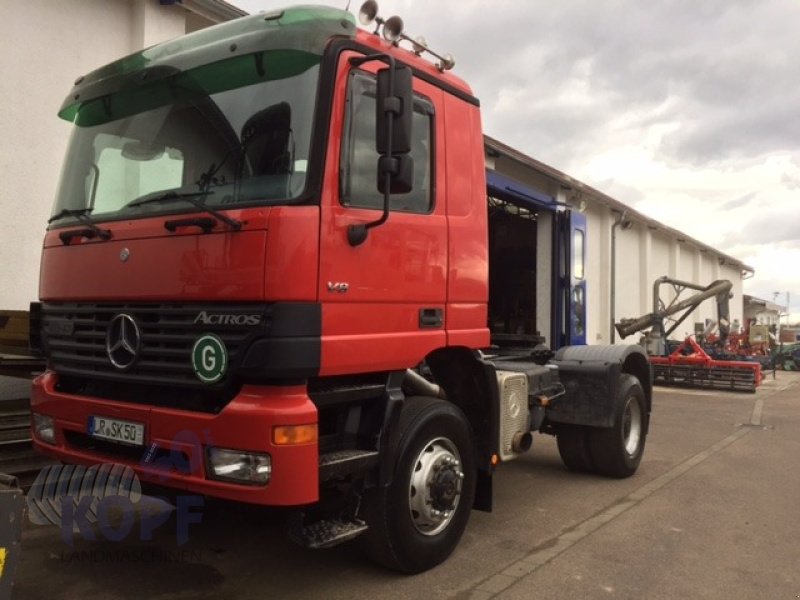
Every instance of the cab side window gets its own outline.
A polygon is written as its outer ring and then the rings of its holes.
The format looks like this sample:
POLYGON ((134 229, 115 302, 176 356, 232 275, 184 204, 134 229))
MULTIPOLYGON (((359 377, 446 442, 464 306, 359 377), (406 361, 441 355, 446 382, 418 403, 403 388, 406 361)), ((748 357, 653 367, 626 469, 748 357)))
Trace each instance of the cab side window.
MULTIPOLYGON (((342 144, 340 171, 341 201, 344 206, 378 209, 383 209, 383 195, 378 191, 377 184, 379 155, 375 149, 376 82, 375 77, 362 71, 353 71, 349 77, 344 134, 342 144)), ((432 166, 433 162, 433 106, 429 100, 415 94, 414 100, 412 148, 410 153, 414 167, 413 189, 410 193, 392 195, 390 207, 393 210, 420 213, 430 213, 432 208, 433 190, 432 166)))

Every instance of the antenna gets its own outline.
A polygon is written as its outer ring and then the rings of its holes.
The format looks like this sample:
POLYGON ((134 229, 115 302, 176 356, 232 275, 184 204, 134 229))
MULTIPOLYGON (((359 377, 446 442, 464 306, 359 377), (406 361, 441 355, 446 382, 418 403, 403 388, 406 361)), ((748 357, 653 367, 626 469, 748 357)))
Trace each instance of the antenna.
POLYGON ((349 8, 351 0, 347 0, 347 2, 346 6, 344 10, 347 11, 349 11, 349 8))

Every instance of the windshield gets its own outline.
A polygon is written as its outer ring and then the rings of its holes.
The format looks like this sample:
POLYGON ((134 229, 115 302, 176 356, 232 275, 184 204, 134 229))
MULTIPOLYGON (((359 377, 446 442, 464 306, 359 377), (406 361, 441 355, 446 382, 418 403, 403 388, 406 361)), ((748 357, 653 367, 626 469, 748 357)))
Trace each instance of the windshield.
POLYGON ((190 202, 136 202, 166 194, 199 196, 208 207, 220 209, 259 204, 281 204, 298 197, 305 187, 319 68, 319 56, 305 52, 284 50, 263 52, 161 77, 158 81, 105 96, 82 106, 74 118, 74 127, 52 215, 83 209, 95 220, 140 217, 155 213, 197 210, 190 202))

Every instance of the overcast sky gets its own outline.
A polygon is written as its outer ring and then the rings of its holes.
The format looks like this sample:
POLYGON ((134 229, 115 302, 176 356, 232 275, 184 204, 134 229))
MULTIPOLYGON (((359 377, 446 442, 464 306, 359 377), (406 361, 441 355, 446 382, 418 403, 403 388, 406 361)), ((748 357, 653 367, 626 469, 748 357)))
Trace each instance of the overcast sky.
MULTIPOLYGON (((435 50, 454 54, 457 74, 467 80, 482 103, 484 132, 595 187, 646 214, 754 266, 757 275, 745 283, 745 292, 772 301, 784 304, 789 291, 792 319, 800 322, 800 3, 796 0, 561 0, 552 3, 539 0, 382 0, 380 15, 400 14, 411 37, 423 35, 435 50)), ((288 6, 283 0, 228 0, 249 12, 288 6)), ((347 0, 317 2, 344 8, 347 0)), ((361 0, 353 0, 349 10, 357 12, 361 0)))

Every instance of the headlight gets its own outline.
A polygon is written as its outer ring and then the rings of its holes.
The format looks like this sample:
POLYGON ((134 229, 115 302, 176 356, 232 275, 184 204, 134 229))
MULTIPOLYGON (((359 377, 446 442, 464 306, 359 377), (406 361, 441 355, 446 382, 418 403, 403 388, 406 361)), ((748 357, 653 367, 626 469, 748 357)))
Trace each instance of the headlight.
POLYGON ((52 444, 56 444, 55 431, 55 426, 54 419, 51 417, 35 413, 33 413, 33 424, 34 434, 36 438, 47 443, 52 444))
POLYGON ((252 453, 235 450, 216 448, 209 448, 207 452, 208 462, 208 473, 210 478, 219 480, 256 485, 263 485, 269 482, 271 474, 271 457, 267 454, 252 453))

